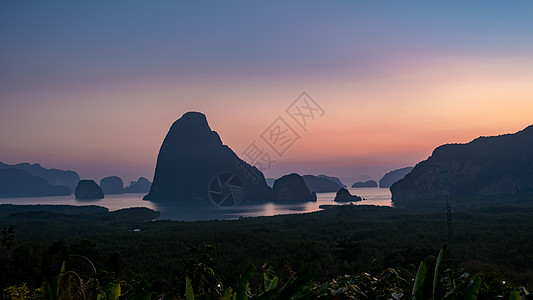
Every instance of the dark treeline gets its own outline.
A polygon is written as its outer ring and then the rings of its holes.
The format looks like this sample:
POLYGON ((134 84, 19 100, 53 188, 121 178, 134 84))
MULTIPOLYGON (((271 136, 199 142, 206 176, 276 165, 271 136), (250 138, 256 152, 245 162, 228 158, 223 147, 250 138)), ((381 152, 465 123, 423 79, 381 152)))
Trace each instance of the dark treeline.
MULTIPOLYGON (((0 227, 7 229, 14 224, 14 233, 5 232, 1 253, 1 288, 26 282, 31 288, 36 288, 47 278, 56 275, 63 259, 69 260, 69 255, 81 255, 90 259, 99 271, 108 274, 110 278, 145 278, 156 289, 183 295, 187 265, 203 253, 203 245, 213 245, 215 250, 209 253, 214 269, 222 282, 233 287, 250 262, 259 267, 266 263, 280 274, 298 272, 309 266, 317 281, 325 281, 343 274, 356 274, 376 268, 394 267, 414 275, 420 261, 433 258, 447 241, 446 213, 401 210, 387 207, 359 206, 345 206, 308 214, 247 218, 237 220, 185 222, 169 221, 150 221, 159 215, 150 209, 139 208, 110 212, 93 207, 83 209, 65 206, 53 207, 39 207, 2 205, 0 209, 0 227)), ((513 285, 533 287, 533 208, 494 207, 454 212, 454 256, 458 266, 465 266, 470 272, 487 271, 496 273, 513 285)))

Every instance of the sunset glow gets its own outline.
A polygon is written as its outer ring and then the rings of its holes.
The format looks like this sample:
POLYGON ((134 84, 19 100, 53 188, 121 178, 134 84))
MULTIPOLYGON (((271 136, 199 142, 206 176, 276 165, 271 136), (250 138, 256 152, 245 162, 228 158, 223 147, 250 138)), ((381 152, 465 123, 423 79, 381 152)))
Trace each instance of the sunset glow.
POLYGON ((300 1, 289 5, 241 2, 224 5, 218 2, 208 6, 168 2, 157 5, 141 2, 105 2, 48 4, 31 1, 27 2, 3 2, 0 6, 0 98, 0 161, 11 164, 23 162, 40 163, 46 167, 76 170, 83 178, 98 179, 116 174, 128 181, 143 176, 151 179, 160 145, 171 124, 189 110, 205 113, 211 126, 239 156, 278 116, 287 117, 285 109, 305 90, 326 112, 311 122, 306 132, 295 127, 301 137, 264 175, 276 178, 288 172, 325 174, 347 178, 363 175, 377 179, 391 169, 414 165, 429 156, 434 148, 445 143, 467 142, 479 136, 496 135, 518 131, 533 123, 533 3, 522 1, 510 4, 493 1, 476 1, 468 7, 457 0, 433 6, 424 2, 393 3, 389 6, 363 2, 326 5, 300 1), (198 20, 187 16, 192 11, 204 17, 198 20))

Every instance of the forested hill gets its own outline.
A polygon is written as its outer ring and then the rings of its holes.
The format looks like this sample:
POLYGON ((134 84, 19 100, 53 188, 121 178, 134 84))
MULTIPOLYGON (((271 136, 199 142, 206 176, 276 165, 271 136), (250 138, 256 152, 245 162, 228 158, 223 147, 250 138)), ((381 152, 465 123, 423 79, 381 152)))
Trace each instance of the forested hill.
MULTIPOLYGON (((199 257, 203 255, 203 245, 211 245, 216 249, 211 255, 211 266, 226 285, 235 286, 248 264, 262 265, 266 263, 280 274, 284 272, 300 272, 309 266, 317 280, 327 280, 345 274, 357 274, 376 268, 396 267, 414 275, 419 262, 435 255, 447 241, 446 213, 413 211, 383 207, 348 205, 313 213, 267 217, 245 218, 239 220, 186 222, 168 221, 151 221, 158 213, 144 208, 138 208, 109 212, 90 207, 88 212, 68 212, 68 207, 52 210, 47 207, 32 207, 0 206, 0 211, 12 210, 0 215, 0 227, 15 226, 16 243, 11 249, 11 265, 17 264, 16 273, 12 272, 9 279, 12 284, 25 282, 35 287, 42 283, 42 272, 56 276, 60 266, 45 263, 53 258, 59 264, 66 253, 85 256, 91 260, 98 269, 128 281, 138 280, 137 273, 162 291, 183 295, 185 278, 184 270, 195 256, 191 249, 199 249, 199 257)), ((455 257, 460 265, 474 272, 491 269, 514 285, 533 286, 533 267, 523 263, 533 259, 531 252, 533 244, 529 230, 533 227, 533 208, 500 207, 478 210, 454 212, 455 257)), ((2 269, 8 265, 6 248, 1 248, 2 269)))
POLYGON ((523 130, 516 133, 490 137, 480 137, 466 144, 449 144, 437 147, 428 159, 416 165, 414 169, 402 179, 392 185, 391 190, 393 203, 398 207, 426 207, 437 201, 440 206, 448 196, 455 204, 468 204, 475 201, 479 202, 490 201, 497 199, 508 203, 526 200, 533 201, 533 124, 523 130))

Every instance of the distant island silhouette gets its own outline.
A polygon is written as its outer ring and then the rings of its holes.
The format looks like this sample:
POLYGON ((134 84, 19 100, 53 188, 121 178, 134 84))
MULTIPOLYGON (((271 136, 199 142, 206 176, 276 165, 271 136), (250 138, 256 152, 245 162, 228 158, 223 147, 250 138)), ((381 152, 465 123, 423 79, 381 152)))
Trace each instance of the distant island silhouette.
POLYGON ((376 181, 374 180, 367 180, 369 181, 361 182, 357 182, 353 183, 351 187, 354 188, 363 188, 374 187, 378 187, 378 185, 376 181))
MULTIPOLYGON (((38 164, 22 163, 11 165, 0 162, 0 197, 6 198, 17 197, 30 197, 63 196, 70 195, 75 191, 80 181, 80 177, 76 172, 68 170, 52 169, 45 168, 38 164), (19 170, 19 172, 12 170, 19 170)), ((141 177, 136 181, 131 181, 130 186, 124 187, 122 179, 116 175, 102 178, 99 186, 105 194, 140 193, 147 194, 150 189, 151 183, 148 179, 141 177)))
POLYGON ((334 199, 334 202, 353 202, 362 201, 362 198, 359 196, 355 195, 351 195, 349 191, 345 188, 340 188, 336 193, 336 195, 334 199))
MULTIPOLYGON (((318 193, 331 192, 336 192, 341 187, 346 187, 337 177, 329 176, 321 174, 317 176, 311 175, 302 175, 303 179, 310 191, 314 191, 318 193)), ((266 178, 267 186, 273 187, 274 181, 275 183, 276 178, 266 178)))
POLYGON ((117 176, 110 176, 108 177, 102 178, 100 182, 100 186, 104 194, 113 194, 136 193, 141 193, 145 194, 149 193, 151 185, 152 184, 147 178, 141 177, 136 181, 131 181, 129 186, 124 186, 123 182, 121 178, 117 176))
POLYGON ((69 187, 65 186, 51 184, 43 178, 29 174, 28 172, 15 168, 5 168, 0 170, 0 197, 4 198, 19 197, 59 196, 70 195, 72 192, 69 187))
POLYGON ((141 177, 136 181, 131 181, 129 186, 128 186, 124 188, 124 193, 143 193, 145 194, 149 192, 152 183, 146 178, 142 177, 141 177))
POLYGON ((38 164, 22 163, 11 165, 0 162, 0 169, 15 168, 23 171, 33 176, 41 177, 46 180, 49 184, 57 186, 66 186, 73 192, 80 178, 76 172, 68 170, 50 169, 45 168, 38 164))
MULTIPOLYGON (((157 159, 153 183, 142 177, 126 186, 119 176, 110 176, 102 178, 99 185, 93 180, 80 180, 77 172, 45 168, 38 164, 23 163, 11 165, 0 162, 0 197, 29 197, 70 195, 75 190, 76 199, 102 199, 105 194, 146 193, 143 199, 168 204, 195 204, 200 208, 206 205, 225 206, 267 203, 265 202, 294 203, 317 200, 316 193, 336 192, 336 202, 358 201, 338 178, 321 174, 317 176, 292 173, 278 178, 265 178, 261 171, 244 161, 228 146, 223 144, 219 134, 211 129, 204 114, 197 112, 187 112, 172 124, 161 146, 157 159)), ((379 187, 384 188, 390 187, 393 202, 396 207, 428 207, 450 199, 456 203, 470 203, 475 200, 479 203, 498 196, 502 199, 530 199, 533 195, 533 124, 516 133, 477 138, 467 144, 447 144, 437 147, 429 158, 413 167, 407 167, 387 172, 379 181, 379 187)), ((373 180, 354 182, 351 188, 378 187, 377 182, 373 180)))
POLYGON ((382 188, 389 188, 397 181, 405 177, 413 168, 414 167, 404 167, 406 168, 397 169, 386 173, 379 181, 379 187, 382 188))
POLYGON ((83 200, 93 200, 102 199, 104 198, 104 194, 100 186, 93 180, 80 180, 75 190, 75 195, 76 199, 83 200))
POLYGON ((315 192, 311 192, 305 182, 303 177, 296 173, 292 173, 281 177, 275 181, 273 186, 274 194, 274 201, 281 203, 293 203, 311 201, 317 201, 317 197, 315 192))
POLYGON ((117 176, 110 176, 108 177, 102 178, 100 181, 100 186, 104 194, 120 194, 124 193, 124 187, 123 182, 121 178, 117 176))
POLYGON ((335 192, 339 190, 342 186, 338 184, 338 183, 323 176, 322 177, 310 175, 302 175, 303 179, 305 183, 311 192, 323 193, 324 192, 335 192))
POLYGON ((324 178, 327 179, 336 183, 340 186, 345 188, 347 187, 346 185, 342 183, 340 179, 336 177, 330 176, 323 174, 321 174, 316 177, 320 178, 324 178))

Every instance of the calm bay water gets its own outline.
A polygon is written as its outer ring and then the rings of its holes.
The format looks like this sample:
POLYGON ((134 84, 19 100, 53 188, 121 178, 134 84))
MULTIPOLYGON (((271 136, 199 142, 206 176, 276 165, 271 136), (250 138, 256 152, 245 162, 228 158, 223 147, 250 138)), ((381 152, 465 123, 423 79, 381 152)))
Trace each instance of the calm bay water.
MULTIPOLYGON (((218 219, 236 219, 242 217, 269 216, 284 214, 303 213, 316 211, 320 210, 319 205, 338 205, 339 203, 334 202, 335 193, 317 193, 317 202, 311 202, 295 204, 279 204, 269 203, 257 205, 250 205, 227 208, 218 208, 214 206, 203 208, 200 210, 196 207, 169 205, 142 200, 143 194, 132 194, 106 195, 104 199, 87 201, 76 200, 73 195, 69 196, 38 197, 18 198, 0 198, 0 204, 50 204, 57 205, 61 204, 70 205, 96 205, 105 207, 112 211, 125 208, 134 207, 146 207, 161 212, 160 219, 166 219, 188 221, 218 219)), ((350 193, 360 196, 367 199, 359 202, 354 202, 355 205, 369 205, 392 206, 390 189, 380 188, 359 188, 355 189, 349 188, 350 193)))

